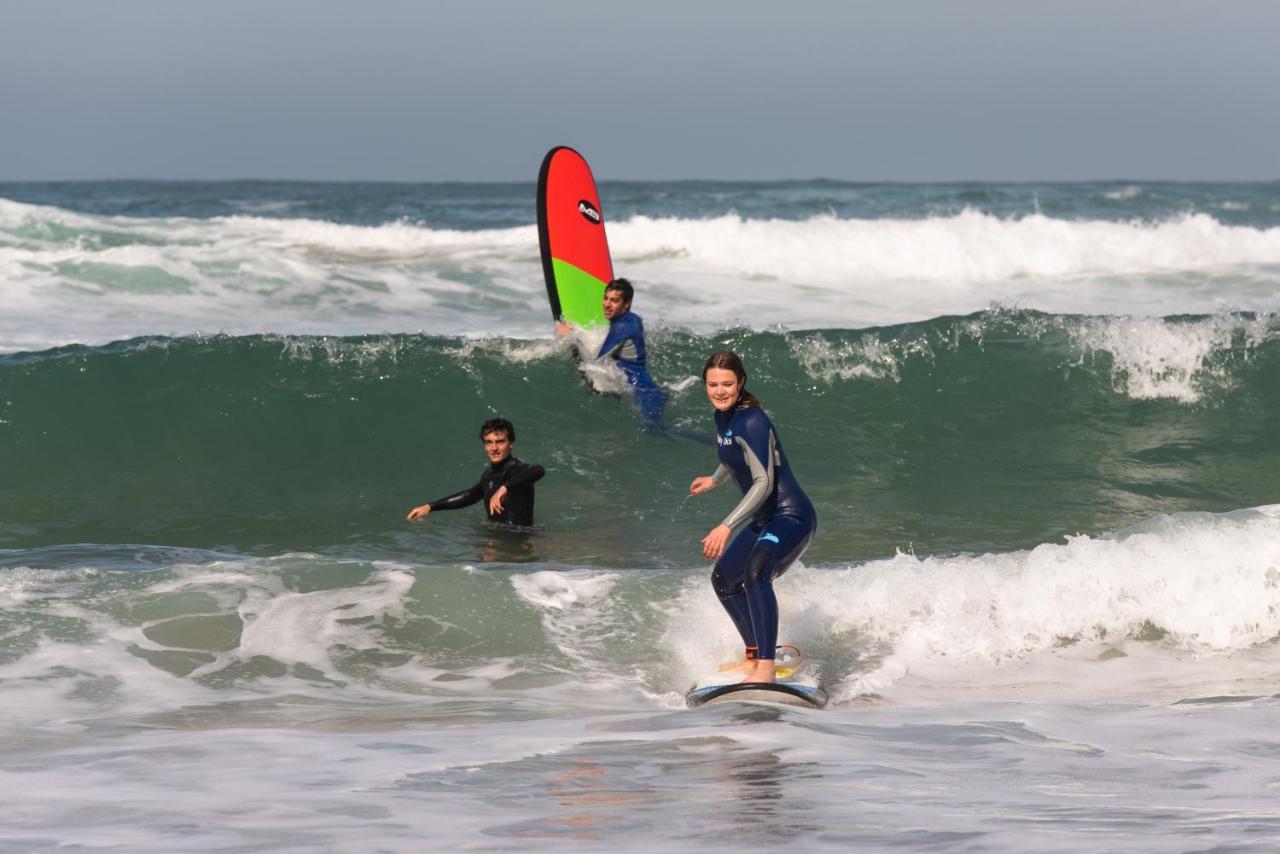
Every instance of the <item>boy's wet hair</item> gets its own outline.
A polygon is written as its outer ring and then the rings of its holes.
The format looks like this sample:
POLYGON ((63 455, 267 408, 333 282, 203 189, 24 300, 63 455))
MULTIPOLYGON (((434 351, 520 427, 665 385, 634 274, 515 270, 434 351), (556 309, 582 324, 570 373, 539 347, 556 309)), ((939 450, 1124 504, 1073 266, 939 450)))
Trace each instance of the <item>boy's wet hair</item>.
POLYGON ((504 418, 499 417, 486 420, 482 425, 480 429, 480 438, 482 442, 488 433, 506 432, 509 441, 513 443, 516 441, 516 433, 512 422, 504 418))

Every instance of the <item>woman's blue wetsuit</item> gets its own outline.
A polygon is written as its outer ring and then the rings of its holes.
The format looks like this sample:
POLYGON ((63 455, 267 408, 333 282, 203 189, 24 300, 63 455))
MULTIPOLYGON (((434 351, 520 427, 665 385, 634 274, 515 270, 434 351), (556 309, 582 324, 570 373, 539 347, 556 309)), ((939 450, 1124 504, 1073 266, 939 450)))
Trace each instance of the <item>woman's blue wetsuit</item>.
POLYGON ((803 554, 815 534, 817 517, 813 505, 796 480, 769 417, 759 407, 748 407, 715 414, 720 465, 712 477, 718 485, 732 476, 744 494, 742 500, 722 522, 731 529, 749 523, 732 541, 713 569, 712 585, 745 642, 749 658, 774 659, 777 640, 778 610, 772 582, 803 554))
POLYGON ((642 319, 628 310, 611 320, 609 332, 596 357, 600 359, 611 357, 626 376, 633 393, 636 405, 643 419, 652 426, 660 428, 667 395, 653 380, 648 373, 646 365, 646 349, 642 319))

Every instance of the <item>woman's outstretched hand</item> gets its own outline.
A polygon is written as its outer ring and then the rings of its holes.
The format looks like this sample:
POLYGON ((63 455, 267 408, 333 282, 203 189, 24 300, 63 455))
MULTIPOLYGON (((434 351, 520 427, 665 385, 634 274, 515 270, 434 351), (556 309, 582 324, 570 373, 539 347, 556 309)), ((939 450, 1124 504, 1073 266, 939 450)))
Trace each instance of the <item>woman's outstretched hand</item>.
POLYGON ((717 485, 713 478, 709 476, 702 476, 694 479, 691 484, 690 492, 693 496, 711 490, 717 485))

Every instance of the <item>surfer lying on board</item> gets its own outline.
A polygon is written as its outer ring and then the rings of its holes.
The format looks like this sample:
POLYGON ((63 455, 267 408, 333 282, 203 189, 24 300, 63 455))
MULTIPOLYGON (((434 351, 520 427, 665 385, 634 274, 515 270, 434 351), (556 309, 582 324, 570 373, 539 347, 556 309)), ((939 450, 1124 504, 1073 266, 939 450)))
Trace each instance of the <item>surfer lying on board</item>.
MULTIPOLYGON (((626 377, 641 416, 647 425, 660 429, 667 395, 653 380, 647 371, 645 338, 642 319, 630 310, 635 290, 626 278, 616 278, 606 285, 603 298, 603 314, 610 324, 608 335, 594 358, 599 359, 612 358, 626 377)), ((573 330, 568 324, 562 322, 557 325, 556 333, 559 337, 571 334, 573 330)))
POLYGON ((430 512, 464 508, 484 498, 489 520, 519 526, 533 525, 534 496, 534 483, 545 475, 543 466, 523 462, 511 455, 516 436, 513 424, 505 418, 494 418, 484 422, 480 429, 480 437, 491 465, 483 472, 479 482, 468 489, 416 507, 409 512, 407 520, 424 519, 430 512))
POLYGON ((712 576, 712 586, 746 644, 747 660, 754 660, 754 667, 742 682, 774 682, 778 626, 778 609, 772 582, 803 554, 816 532, 816 511, 796 480, 775 431, 759 400, 745 388, 747 374, 738 354, 726 350, 710 356, 701 375, 714 412, 720 465, 713 475, 694 478, 689 492, 700 495, 733 477, 744 497, 725 519, 701 541, 706 559, 717 559, 712 576), (734 527, 745 526, 726 548, 734 527))

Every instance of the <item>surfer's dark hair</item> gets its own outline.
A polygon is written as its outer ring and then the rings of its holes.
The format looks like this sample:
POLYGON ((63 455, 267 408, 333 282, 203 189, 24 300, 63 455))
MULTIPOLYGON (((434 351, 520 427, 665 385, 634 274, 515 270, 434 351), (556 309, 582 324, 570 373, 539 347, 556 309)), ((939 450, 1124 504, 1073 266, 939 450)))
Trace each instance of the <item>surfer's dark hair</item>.
POLYGON ((516 435, 514 426, 508 419, 498 417, 487 420, 481 425, 480 432, 480 438, 482 442, 487 434, 492 433, 505 432, 510 442, 514 443, 516 440, 516 435))
POLYGON ((734 407, 738 409, 753 407, 764 409, 758 398, 746 389, 747 375, 742 359, 733 351, 720 351, 712 355, 707 361, 702 371, 702 379, 705 384, 708 371, 714 368, 728 370, 734 373, 739 382, 740 388, 738 398, 734 407))
POLYGON ((605 291, 615 290, 621 293, 626 304, 630 305, 633 300, 634 294, 634 289, 631 283, 626 278, 615 278, 606 285, 605 291))

